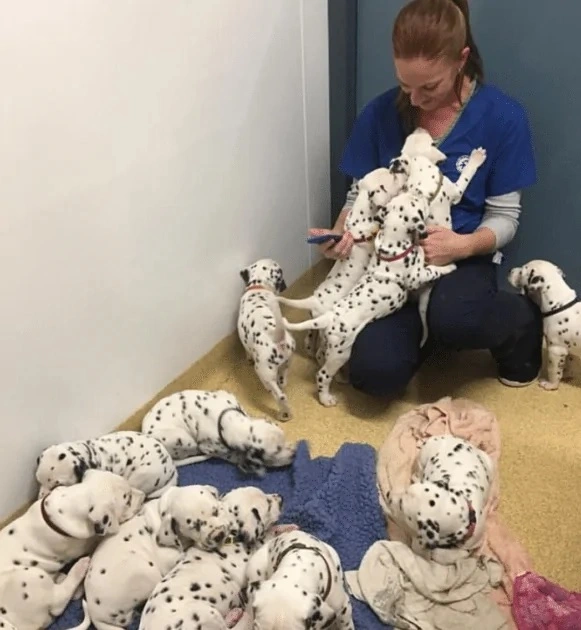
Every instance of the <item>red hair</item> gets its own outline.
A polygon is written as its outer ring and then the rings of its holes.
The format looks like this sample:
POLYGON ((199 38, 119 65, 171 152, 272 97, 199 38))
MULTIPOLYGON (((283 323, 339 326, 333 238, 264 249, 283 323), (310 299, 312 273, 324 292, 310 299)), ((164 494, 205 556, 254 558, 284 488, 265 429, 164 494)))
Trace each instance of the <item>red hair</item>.
MULTIPOLYGON (((393 53, 396 59, 409 59, 420 57, 430 60, 445 58, 452 61, 460 59, 462 50, 467 46, 470 50, 468 58, 456 81, 455 91, 460 102, 464 76, 482 83, 484 75, 482 59, 473 38, 470 23, 469 9, 467 0, 412 0, 399 13, 395 21, 392 34, 393 53)), ((413 130, 417 111, 411 104, 409 97, 401 89, 396 102, 407 133, 413 130)))

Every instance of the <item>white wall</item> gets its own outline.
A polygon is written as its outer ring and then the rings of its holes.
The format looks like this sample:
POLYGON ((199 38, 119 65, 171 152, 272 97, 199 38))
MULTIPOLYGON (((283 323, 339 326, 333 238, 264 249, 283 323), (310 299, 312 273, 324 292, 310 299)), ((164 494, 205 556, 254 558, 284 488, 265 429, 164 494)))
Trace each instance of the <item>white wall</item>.
POLYGON ((0 285, 3 297, 0 312, 0 462, 1 470, 0 519, 32 496, 35 456, 48 443, 89 437, 108 432, 233 329, 242 283, 238 270, 260 256, 278 258, 290 283, 310 265, 311 250, 304 240, 308 225, 328 225, 329 209, 327 0, 50 0, 6 4, 0 23, 0 213, 0 285))

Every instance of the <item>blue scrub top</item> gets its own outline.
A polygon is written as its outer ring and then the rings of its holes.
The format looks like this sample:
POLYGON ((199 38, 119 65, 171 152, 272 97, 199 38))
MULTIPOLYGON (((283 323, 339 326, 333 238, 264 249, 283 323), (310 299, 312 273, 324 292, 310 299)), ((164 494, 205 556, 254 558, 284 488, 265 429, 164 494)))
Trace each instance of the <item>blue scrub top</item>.
MULTIPOLYGON (((446 177, 456 182, 472 150, 481 146, 487 150, 487 158, 472 180, 460 203, 452 207, 452 223, 454 231, 465 234, 473 232, 481 223, 485 208, 485 198, 521 190, 535 183, 537 175, 531 133, 526 112, 520 104, 495 87, 485 84, 477 87, 454 126, 438 147, 448 156, 439 166, 446 177)), ((339 169, 348 176, 359 179, 376 168, 389 166, 390 160, 400 154, 405 138, 396 107, 396 98, 399 88, 393 88, 377 97, 367 104, 356 120, 341 160, 339 169)))

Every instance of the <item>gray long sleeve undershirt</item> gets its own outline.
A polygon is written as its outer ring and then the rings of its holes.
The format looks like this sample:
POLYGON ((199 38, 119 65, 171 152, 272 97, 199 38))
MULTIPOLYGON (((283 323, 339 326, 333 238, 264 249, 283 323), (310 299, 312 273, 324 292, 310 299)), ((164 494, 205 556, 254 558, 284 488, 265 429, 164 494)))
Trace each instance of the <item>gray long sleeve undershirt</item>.
MULTIPOLYGON (((519 221, 521 210, 521 191, 515 191, 503 195, 488 197, 485 201, 485 211, 481 223, 479 227, 487 227, 495 234, 496 240, 496 249, 501 249, 511 242, 515 235, 519 226, 519 221)), ((350 209, 353 205, 358 194, 358 180, 354 179, 347 194, 345 204, 343 209, 350 209)))

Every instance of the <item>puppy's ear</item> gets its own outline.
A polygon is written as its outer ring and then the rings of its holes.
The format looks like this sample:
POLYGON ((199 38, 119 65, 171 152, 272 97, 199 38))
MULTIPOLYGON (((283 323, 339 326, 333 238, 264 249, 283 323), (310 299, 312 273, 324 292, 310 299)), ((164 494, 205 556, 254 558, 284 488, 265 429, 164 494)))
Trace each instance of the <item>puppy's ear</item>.
POLYGON ((77 457, 77 459, 73 467, 73 472, 78 483, 81 483, 85 474, 89 468, 87 464, 81 457, 77 457))
POLYGON ((239 464, 240 470, 248 474, 255 474, 260 477, 264 476, 266 474, 266 470, 264 462, 264 450, 251 447, 249 447, 243 454, 239 464))
POLYGON ((249 269, 247 268, 245 268, 240 271, 240 275, 246 285, 249 281, 249 269))
POLYGON ((310 615, 307 619, 307 627, 313 628, 319 630, 329 628, 336 622, 336 614, 332 608, 317 595, 313 596, 313 604, 310 615))
POLYGON ((120 526, 117 513, 116 506, 114 501, 108 501, 108 502, 100 506, 94 504, 90 506, 88 517, 93 526, 94 531, 96 536, 105 536, 115 534, 119 531, 120 526))
POLYGON ((565 279, 566 275, 561 268, 557 267, 556 268, 556 269, 559 274, 563 279, 564 277, 565 279))
POLYGON ((175 487, 171 487, 163 494, 160 500, 159 505, 160 526, 156 535, 156 542, 161 547, 168 547, 180 549, 182 547, 179 535, 180 534, 178 522, 172 516, 173 510, 171 509, 176 489, 175 487))
POLYGON ((209 492, 214 498, 219 500, 220 499, 220 495, 219 491, 216 487, 209 485, 202 485, 200 487, 209 492))

